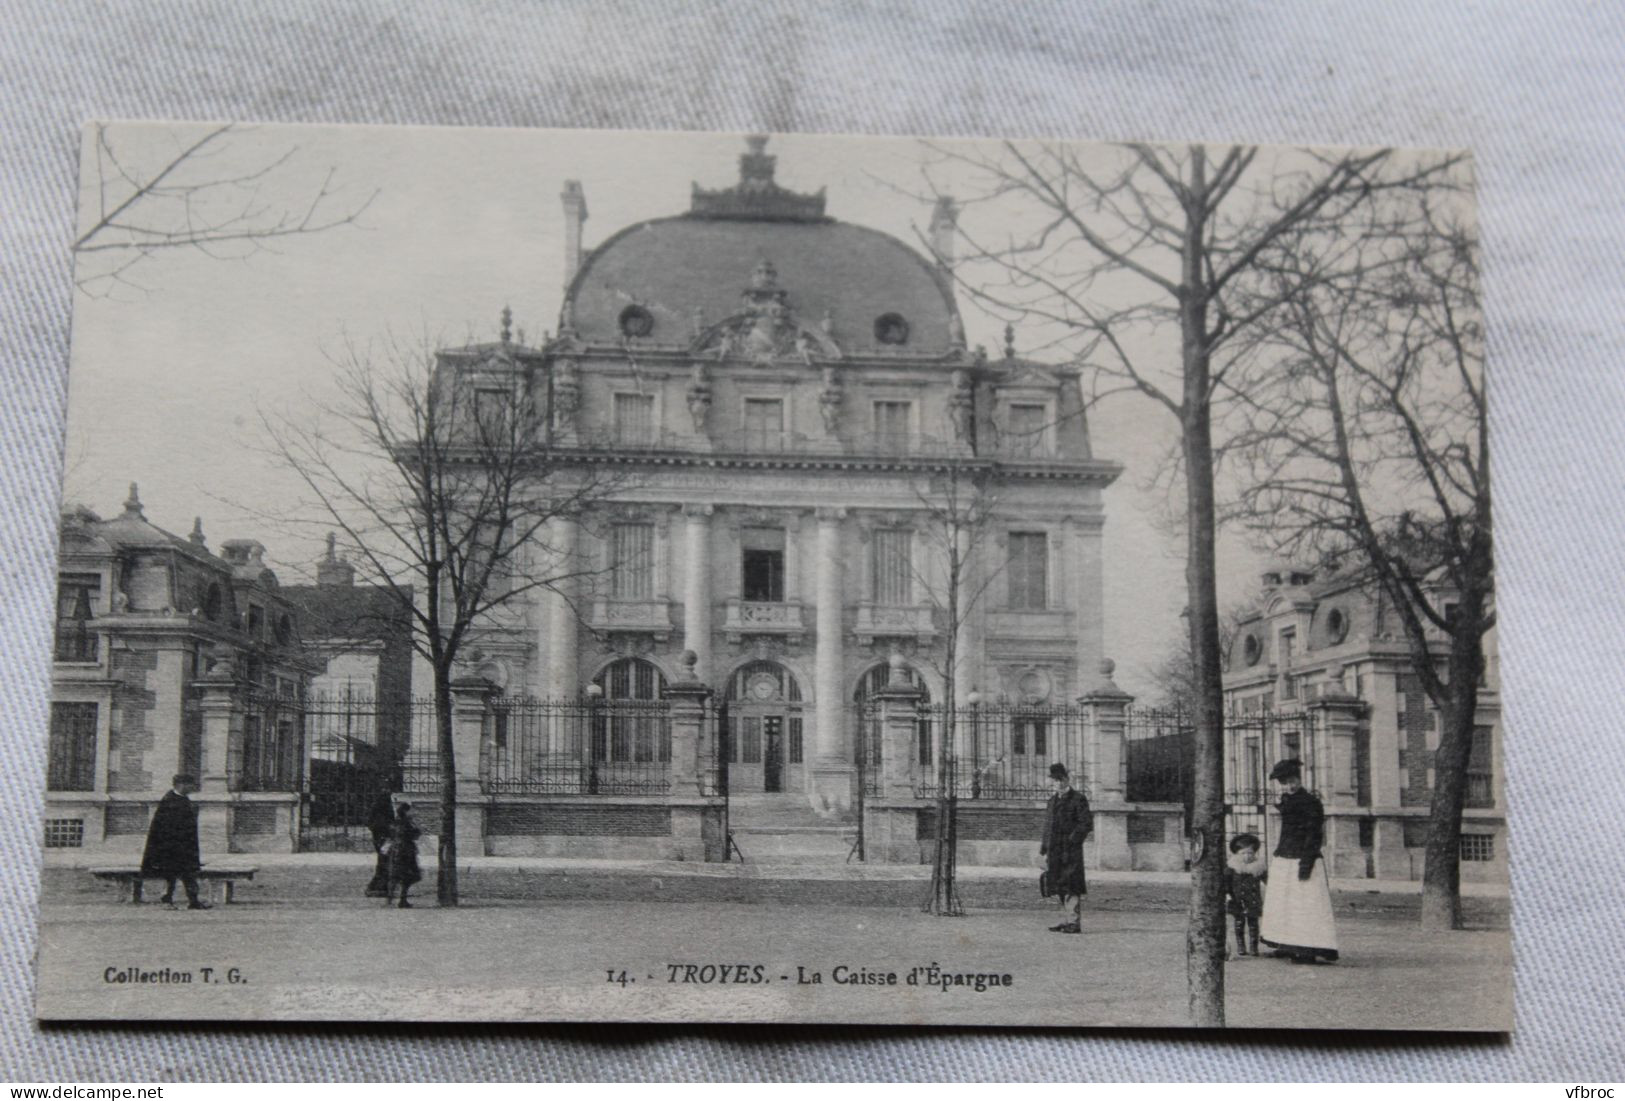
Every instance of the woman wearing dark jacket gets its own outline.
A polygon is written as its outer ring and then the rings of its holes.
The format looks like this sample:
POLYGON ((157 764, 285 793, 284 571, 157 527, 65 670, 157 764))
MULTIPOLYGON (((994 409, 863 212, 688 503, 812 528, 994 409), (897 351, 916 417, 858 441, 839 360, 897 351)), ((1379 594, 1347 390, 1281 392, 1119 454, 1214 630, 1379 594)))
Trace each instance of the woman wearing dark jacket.
POLYGON ((1260 939, 1275 950, 1275 954, 1303 963, 1339 959, 1328 877, 1323 857, 1324 811, 1319 797, 1301 787, 1301 763, 1294 758, 1278 762, 1269 777, 1281 785, 1279 839, 1269 866, 1269 883, 1260 924, 1260 939))
POLYGON ((410 803, 400 803, 391 836, 389 856, 390 879, 385 899, 387 905, 392 899, 395 888, 399 888, 399 908, 412 908, 406 896, 410 887, 422 878, 418 855, 417 840, 422 834, 412 817, 410 803))
POLYGON ((1040 852, 1046 859, 1045 883, 1047 894, 1056 897, 1065 916, 1068 898, 1074 899, 1069 920, 1051 927, 1051 931, 1073 934, 1081 933, 1081 911, 1083 896, 1087 890, 1084 863, 1083 845, 1092 830, 1092 817, 1087 798, 1071 786, 1069 774, 1064 765, 1055 762, 1048 771, 1055 790, 1047 804, 1044 834, 1040 852))

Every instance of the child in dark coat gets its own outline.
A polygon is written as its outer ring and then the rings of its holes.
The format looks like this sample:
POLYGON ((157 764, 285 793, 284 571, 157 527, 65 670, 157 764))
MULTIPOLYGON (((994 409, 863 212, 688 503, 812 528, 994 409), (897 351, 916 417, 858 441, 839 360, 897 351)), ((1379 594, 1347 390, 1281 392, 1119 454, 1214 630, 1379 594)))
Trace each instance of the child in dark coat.
POLYGON ((389 881, 385 898, 386 906, 392 901, 395 890, 399 890, 398 908, 412 908, 407 897, 410 887, 423 878, 419 863, 417 841, 422 833, 412 816, 410 803, 400 803, 389 843, 389 881))
POLYGON ((1227 862, 1225 881, 1229 913, 1234 916, 1237 956, 1258 955, 1259 923, 1263 908, 1263 881, 1267 874, 1267 862, 1261 859, 1261 840, 1253 833, 1241 833, 1232 838, 1229 844, 1230 856, 1227 862))

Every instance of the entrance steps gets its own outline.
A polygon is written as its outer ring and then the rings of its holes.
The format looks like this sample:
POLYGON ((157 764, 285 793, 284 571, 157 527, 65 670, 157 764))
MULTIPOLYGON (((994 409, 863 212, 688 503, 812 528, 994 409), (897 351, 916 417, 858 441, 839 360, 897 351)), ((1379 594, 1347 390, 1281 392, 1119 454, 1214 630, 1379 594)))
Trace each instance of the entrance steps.
POLYGON ((801 793, 735 795, 730 801, 730 828, 746 862, 768 864, 844 864, 856 838, 857 824, 854 815, 835 821, 818 816, 801 793))

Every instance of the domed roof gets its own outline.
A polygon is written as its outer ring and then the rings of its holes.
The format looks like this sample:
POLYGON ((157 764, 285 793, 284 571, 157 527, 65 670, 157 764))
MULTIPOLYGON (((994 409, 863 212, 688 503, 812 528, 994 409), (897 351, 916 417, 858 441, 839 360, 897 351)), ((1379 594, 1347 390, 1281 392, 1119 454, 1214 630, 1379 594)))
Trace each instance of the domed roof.
POLYGON ((583 342, 620 344, 629 334, 657 344, 684 344, 705 328, 749 310, 749 290, 762 290, 764 270, 786 306, 804 326, 818 326, 847 355, 879 352, 941 357, 953 348, 957 330, 955 305, 948 284, 930 260, 900 240, 879 231, 825 217, 822 194, 800 195, 778 187, 772 180, 773 157, 760 152, 765 139, 757 137, 741 160, 740 185, 721 191, 694 190, 692 210, 683 215, 636 223, 610 237, 585 258, 565 297, 567 325, 583 342))

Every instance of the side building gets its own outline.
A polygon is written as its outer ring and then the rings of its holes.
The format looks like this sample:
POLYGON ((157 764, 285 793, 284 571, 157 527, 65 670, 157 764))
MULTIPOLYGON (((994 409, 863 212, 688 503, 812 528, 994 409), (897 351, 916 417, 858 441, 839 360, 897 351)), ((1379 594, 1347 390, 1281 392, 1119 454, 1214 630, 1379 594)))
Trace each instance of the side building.
POLYGON ((264 558, 264 546, 251 540, 227 540, 216 554, 207 547, 199 520, 189 537, 179 537, 148 522, 134 484, 120 514, 107 521, 83 506, 65 509, 60 532, 59 588, 50 712, 45 847, 140 852, 153 809, 178 771, 199 777, 200 830, 205 849, 216 851, 288 851, 296 844, 305 747, 296 709, 285 705, 302 697, 312 668, 301 653, 297 609, 286 600, 264 558))
MULTIPOLYGON (((1387 600, 1349 572, 1325 574, 1284 566, 1265 572, 1258 607, 1240 619, 1224 677, 1227 708, 1227 797, 1235 828, 1272 829, 1266 808, 1266 773, 1276 759, 1295 756, 1305 762, 1305 784, 1322 796, 1328 816, 1327 853, 1333 875, 1420 880, 1434 776, 1433 758, 1442 731, 1440 716, 1415 674, 1398 616, 1387 600)), ((1486 670, 1471 752, 1461 848, 1462 880, 1507 882, 1506 817, 1498 659, 1493 631, 1486 641, 1486 670)), ((1448 641, 1441 631, 1433 644, 1441 670, 1446 664, 1448 641)), ((1439 604, 1448 611, 1448 592, 1439 593, 1439 604)))

